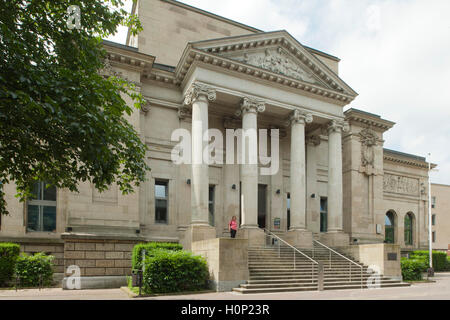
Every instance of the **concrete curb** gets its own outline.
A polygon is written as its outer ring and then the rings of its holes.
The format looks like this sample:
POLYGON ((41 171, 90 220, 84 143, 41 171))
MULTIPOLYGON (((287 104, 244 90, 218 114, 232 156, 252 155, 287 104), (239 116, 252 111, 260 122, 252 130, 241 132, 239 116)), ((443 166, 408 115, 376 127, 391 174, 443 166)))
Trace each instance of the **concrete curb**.
POLYGON ((183 292, 170 293, 152 294, 143 294, 140 296, 137 294, 133 292, 127 287, 120 287, 120 289, 126 293, 131 298, 140 298, 153 297, 170 296, 183 295, 200 294, 215 293, 218 291, 212 290, 197 291, 183 292))

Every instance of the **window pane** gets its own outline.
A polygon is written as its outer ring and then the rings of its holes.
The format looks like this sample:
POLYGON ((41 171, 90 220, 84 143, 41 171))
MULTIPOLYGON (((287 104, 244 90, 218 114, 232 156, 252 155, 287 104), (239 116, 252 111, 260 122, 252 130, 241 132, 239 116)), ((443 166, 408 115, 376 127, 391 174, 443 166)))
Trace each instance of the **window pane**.
POLYGON ((43 229, 42 231, 52 232, 56 232, 56 207, 52 206, 44 206, 43 209, 43 229))
POLYGON ((27 230, 30 231, 40 231, 39 224, 39 206, 33 205, 28 205, 28 212, 27 230))
POLYGON ((42 200, 42 184, 41 182, 37 182, 33 184, 32 191, 31 190, 32 196, 32 200, 42 200))
POLYGON ((327 210, 327 199, 325 198, 321 198, 320 201, 320 211, 322 212, 326 212, 327 210))
POLYGON ((56 201, 56 187, 50 187, 47 183, 43 191, 44 195, 44 199, 42 200, 52 201, 56 201))
POLYGON ((167 186, 165 184, 157 183, 155 185, 155 197, 162 198, 166 198, 166 190, 167 186))
POLYGON ((156 199, 155 202, 155 222, 162 223, 166 223, 167 221, 167 200, 156 199))

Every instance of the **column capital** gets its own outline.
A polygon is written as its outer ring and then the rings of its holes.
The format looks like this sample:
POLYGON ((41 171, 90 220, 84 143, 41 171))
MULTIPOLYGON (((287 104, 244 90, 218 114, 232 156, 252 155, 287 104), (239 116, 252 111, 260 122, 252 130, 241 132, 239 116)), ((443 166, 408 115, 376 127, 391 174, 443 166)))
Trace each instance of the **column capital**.
POLYGON ((313 122, 313 118, 312 114, 296 109, 290 115, 286 124, 287 126, 291 126, 294 124, 302 124, 311 123, 313 122))
POLYGON ((190 105, 196 101, 198 99, 203 96, 204 97, 208 100, 213 102, 216 98, 216 90, 213 88, 207 85, 195 82, 191 85, 191 86, 186 92, 184 99, 184 104, 186 105, 190 105))
POLYGON ((336 132, 340 133, 343 132, 348 132, 349 130, 349 126, 347 122, 342 120, 332 120, 328 125, 328 133, 336 132))
POLYGON ((178 109, 178 116, 180 120, 184 120, 190 118, 192 118, 192 110, 188 107, 184 106, 180 106, 178 109))
POLYGON ((255 113, 264 112, 265 110, 265 102, 254 98, 244 97, 241 102, 240 109, 236 112, 236 116, 240 116, 245 114, 248 113, 255 113))

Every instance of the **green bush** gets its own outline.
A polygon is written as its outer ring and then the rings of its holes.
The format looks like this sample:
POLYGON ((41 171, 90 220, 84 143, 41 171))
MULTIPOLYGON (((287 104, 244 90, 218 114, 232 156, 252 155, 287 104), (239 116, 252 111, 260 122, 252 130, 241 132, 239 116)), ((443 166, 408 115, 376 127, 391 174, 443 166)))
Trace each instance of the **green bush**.
POLYGON ((37 253, 33 255, 29 255, 23 254, 17 258, 15 271, 20 281, 20 285, 26 287, 36 287, 40 285, 40 280, 42 280, 42 285, 47 286, 51 285, 53 280, 53 273, 52 262, 54 258, 53 256, 48 256, 43 253, 37 253))
POLYGON ((146 257, 153 256, 153 250, 158 249, 164 249, 173 251, 177 251, 182 250, 182 245, 175 243, 149 242, 151 243, 143 243, 135 245, 133 249, 132 258, 132 270, 140 270, 142 267, 142 254, 143 250, 146 250, 146 257))
MULTIPOLYGON (((443 252, 437 251, 432 251, 432 253, 433 267, 434 271, 446 271, 447 267, 447 254, 443 252)), ((427 265, 429 265, 429 251, 423 250, 419 250, 417 251, 413 251, 410 256, 411 259, 423 259, 425 260, 427 265)))
POLYGON ((195 291, 208 288, 209 273, 206 260, 200 256, 196 256, 189 252, 185 251, 172 251, 161 249, 154 249, 152 256, 146 257, 145 264, 145 270, 143 280, 143 289, 145 293, 167 293, 178 292, 195 291))
POLYGON ((6 286, 11 279, 14 273, 15 264, 20 252, 20 247, 18 244, 10 243, 0 243, 0 287, 6 286))
POLYGON ((426 259, 412 259, 402 258, 401 261, 401 268, 403 280, 408 280, 413 281, 422 280, 422 273, 427 271, 427 266, 428 266, 425 260, 426 259))

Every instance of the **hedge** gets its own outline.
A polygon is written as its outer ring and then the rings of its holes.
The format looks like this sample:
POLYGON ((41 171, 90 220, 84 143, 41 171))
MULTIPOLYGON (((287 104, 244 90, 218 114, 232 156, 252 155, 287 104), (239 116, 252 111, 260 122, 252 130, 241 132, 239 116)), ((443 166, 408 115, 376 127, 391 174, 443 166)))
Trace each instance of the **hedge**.
POLYGON ((151 256, 146 258, 145 263, 145 269, 143 279, 143 289, 145 293, 168 293, 177 292, 196 291, 208 288, 209 273, 206 260, 200 256, 196 256, 187 251, 173 251, 161 249, 154 249, 151 256))
POLYGON ((182 245, 177 243, 150 242, 151 243, 143 243, 135 245, 133 249, 132 258, 132 270, 140 270, 142 267, 142 250, 146 250, 146 257, 152 256, 155 249, 164 249, 173 251, 177 251, 182 250, 182 245))
POLYGON ((422 273, 427 271, 428 266, 425 260, 423 259, 412 259, 402 258, 401 261, 401 266, 402 276, 403 280, 408 280, 413 281, 422 280, 422 273))
POLYGON ((0 243, 0 286, 6 286, 12 278, 14 274, 14 270, 17 258, 19 257, 20 251, 20 245, 13 243, 0 243))
POLYGON ((52 284, 53 278, 53 273, 52 262, 54 258, 53 256, 48 256, 43 253, 37 253, 33 255, 22 254, 22 255, 18 257, 15 270, 16 274, 19 279, 21 286, 28 287, 36 287, 41 285, 44 286, 48 286, 52 284), (42 280, 42 283, 39 282, 42 280))
MULTIPOLYGON (((448 266, 447 265, 447 254, 443 252, 437 251, 432 251, 432 253, 433 267, 434 271, 446 271, 448 266)), ((415 251, 411 252, 410 259, 424 259, 428 267, 429 263, 429 251, 423 250, 417 250, 419 251, 415 251)))

